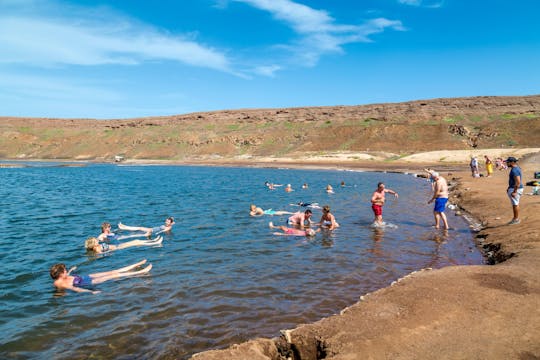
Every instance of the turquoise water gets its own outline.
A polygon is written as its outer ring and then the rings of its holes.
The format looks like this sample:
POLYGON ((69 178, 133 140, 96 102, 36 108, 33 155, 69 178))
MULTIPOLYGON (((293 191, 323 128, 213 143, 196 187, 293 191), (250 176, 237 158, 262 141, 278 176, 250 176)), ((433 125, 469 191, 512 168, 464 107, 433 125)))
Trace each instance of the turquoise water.
MULTIPOLYGON (((419 268, 482 263, 482 256, 475 248, 466 221, 447 211, 452 229, 447 235, 432 228, 432 208, 426 204, 431 186, 424 180, 403 174, 336 171, 166 166, 136 166, 90 165, 85 167, 38 166, 0 169, 1 227, 4 233, 0 241, 0 256, 2 267, 0 274, 0 358, 32 358, 81 359, 93 356, 101 358, 184 358, 195 352, 221 347, 252 338, 277 336, 280 329, 290 328, 328 316, 357 301, 362 294, 388 285, 399 277, 419 268), (249 206, 252 202, 266 209, 297 211, 291 204, 299 201, 329 204, 341 227, 331 234, 323 233, 312 239, 272 235, 267 223, 284 224, 286 216, 249 217, 249 206), (150 227, 160 225, 167 216, 175 216, 176 224, 161 246, 124 249, 102 257, 86 254, 83 244, 86 237, 98 235, 103 221, 150 227), (48 272, 49 266, 59 262, 78 267, 79 274, 110 270, 144 259, 153 264, 151 274, 99 284, 96 288, 103 292, 97 295, 55 292, 48 272), (375 230, 369 226, 373 217, 369 201, 378 181, 399 192, 399 200, 389 196, 384 211, 385 220, 397 225, 397 229, 375 230), (292 185, 295 191, 288 194, 280 187, 270 192, 264 185, 265 181, 292 185), (331 183, 336 193, 328 195, 324 189, 331 183), (309 183, 309 189, 300 189, 303 183, 309 183)), ((316 220, 321 212, 314 210, 316 220)))

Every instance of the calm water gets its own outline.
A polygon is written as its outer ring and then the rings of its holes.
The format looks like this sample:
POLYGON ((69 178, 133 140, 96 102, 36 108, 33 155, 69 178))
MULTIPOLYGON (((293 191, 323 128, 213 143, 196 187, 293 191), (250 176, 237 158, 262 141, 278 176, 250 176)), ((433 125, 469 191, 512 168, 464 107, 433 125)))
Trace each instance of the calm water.
MULTIPOLYGON (((291 328, 335 313, 357 301, 360 295, 388 285, 394 280, 416 269, 459 264, 480 264, 483 260, 474 246, 466 222, 449 211, 450 225, 455 228, 446 236, 431 228, 432 208, 426 204, 431 188, 425 180, 399 174, 295 170, 196 167, 90 165, 86 167, 40 167, 0 169, 1 228, 0 255, 2 270, 0 274, 0 357, 75 359, 93 356, 101 358, 184 358, 195 352, 224 346, 259 336, 270 337, 278 335, 280 329, 291 328), (329 204, 341 227, 332 234, 318 234, 314 240, 272 235, 267 222, 284 223, 286 216, 249 217, 248 209, 251 202, 265 208, 294 211, 299 209, 288 205, 299 201, 329 204), (83 244, 86 237, 99 235, 101 221, 148 226, 160 225, 169 214, 177 219, 172 233, 166 236, 162 246, 124 249, 100 258, 85 253, 83 244), (68 267, 76 265, 80 274, 104 271, 133 263, 144 258, 154 265, 151 274, 100 284, 98 295, 69 293, 63 296, 53 289, 48 270, 53 263, 64 262, 68 267), (379 180, 400 193, 399 201, 390 196, 383 216, 399 228, 375 231, 371 227, 372 215, 369 199, 379 180), (297 191, 285 194, 282 187, 270 192, 264 185, 266 180, 284 184, 291 183, 297 191), (331 183, 337 193, 328 195, 323 188, 331 183), (303 182, 309 183, 309 189, 300 189, 303 182), (349 186, 339 187, 343 180, 349 186)), ((315 219, 320 219, 320 212, 315 210, 315 219)))

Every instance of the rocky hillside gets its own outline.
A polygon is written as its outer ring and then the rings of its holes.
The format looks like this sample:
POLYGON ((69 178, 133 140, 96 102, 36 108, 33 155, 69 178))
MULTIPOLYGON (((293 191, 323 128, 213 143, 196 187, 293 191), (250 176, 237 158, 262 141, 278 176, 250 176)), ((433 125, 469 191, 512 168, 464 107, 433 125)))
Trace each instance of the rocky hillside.
POLYGON ((221 111, 180 115, 118 120, 20 118, 0 117, 0 159, 54 159, 111 160, 118 154, 133 159, 159 159, 182 160, 242 156, 284 156, 297 157, 307 153, 314 155, 340 151, 393 153, 399 156, 421 151, 489 148, 537 147, 540 143, 540 95, 520 97, 481 97, 442 99, 370 105, 221 111))

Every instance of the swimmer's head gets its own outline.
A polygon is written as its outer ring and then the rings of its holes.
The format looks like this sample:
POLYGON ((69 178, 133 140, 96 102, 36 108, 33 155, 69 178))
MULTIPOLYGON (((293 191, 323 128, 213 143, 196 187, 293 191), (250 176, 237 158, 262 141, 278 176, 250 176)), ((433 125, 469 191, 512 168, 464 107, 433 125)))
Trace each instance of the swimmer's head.
POLYGON ((325 205, 322 209, 323 212, 330 212, 330 208, 329 205, 325 205))
POLYGON ((168 217, 165 222, 170 225, 174 224, 174 218, 172 217, 168 217))
POLYGON ((306 236, 315 236, 316 233, 315 230, 314 230, 310 228, 305 230, 306 236))
POLYGON ((308 217, 312 215, 312 211, 308 209, 304 211, 304 213, 306 217, 308 217))
POLYGON ((433 172, 432 171, 431 176, 433 179, 437 179, 439 177, 439 173, 437 172, 433 172))
POLYGON ((50 269, 50 274, 51 278, 55 280, 59 278, 65 271, 67 271, 65 264, 61 263, 53 265, 50 269))
POLYGON ((98 239, 94 237, 89 237, 85 242, 85 248, 88 250, 93 250, 99 243, 98 239))
POLYGON ((257 210, 256 209, 256 205, 255 204, 251 204, 250 206, 250 210, 253 211, 257 210))
POLYGON ((104 231, 111 228, 111 224, 107 222, 103 222, 101 226, 101 227, 102 232, 106 232, 104 231))

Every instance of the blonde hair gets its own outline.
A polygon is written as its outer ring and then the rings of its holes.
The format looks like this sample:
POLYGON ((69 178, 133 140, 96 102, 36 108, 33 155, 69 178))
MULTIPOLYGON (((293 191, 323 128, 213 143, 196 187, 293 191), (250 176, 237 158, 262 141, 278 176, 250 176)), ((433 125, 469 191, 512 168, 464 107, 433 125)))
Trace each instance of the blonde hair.
POLYGON ((97 246, 99 243, 98 239, 94 237, 89 237, 85 242, 85 248, 88 250, 93 250, 95 246, 97 246))

